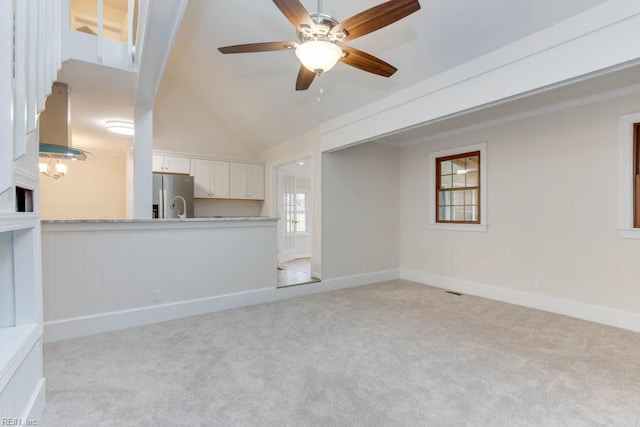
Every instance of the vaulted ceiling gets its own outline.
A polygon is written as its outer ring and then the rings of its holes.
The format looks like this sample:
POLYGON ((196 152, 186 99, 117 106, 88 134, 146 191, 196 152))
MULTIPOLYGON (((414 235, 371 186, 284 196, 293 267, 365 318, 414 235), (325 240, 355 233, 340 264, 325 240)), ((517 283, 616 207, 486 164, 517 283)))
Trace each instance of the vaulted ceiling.
MULTIPOLYGON (((226 1, 190 0, 167 70, 168 81, 178 84, 220 121, 235 129, 239 137, 265 147, 290 139, 331 119, 510 43, 604 2, 605 0, 421 0, 422 9, 406 18, 376 32, 353 41, 349 45, 370 53, 396 66, 400 70, 389 79, 366 73, 342 64, 316 79, 309 90, 296 92, 294 89, 299 63, 293 52, 275 52, 223 55, 216 49, 221 46, 268 41, 297 40, 294 29, 271 0, 240 0, 226 1)), ((379 4, 381 0, 324 0, 321 11, 343 20, 363 10, 379 4)), ((308 12, 315 12, 319 6, 315 0, 301 0, 308 12)))

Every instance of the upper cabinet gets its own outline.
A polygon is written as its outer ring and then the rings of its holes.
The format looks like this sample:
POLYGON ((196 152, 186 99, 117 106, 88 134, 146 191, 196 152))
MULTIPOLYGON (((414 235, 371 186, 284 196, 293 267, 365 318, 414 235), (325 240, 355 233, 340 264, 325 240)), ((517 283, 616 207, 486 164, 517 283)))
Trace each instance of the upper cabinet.
POLYGON ((191 170, 190 158, 166 155, 155 154, 153 155, 152 166, 153 172, 185 174, 190 174, 191 170))
POLYGON ((230 162, 230 189, 229 198, 235 199, 264 200, 264 165, 242 163, 230 162))
POLYGON ((191 159, 191 173, 194 177, 194 198, 216 198, 229 199, 229 162, 191 159))

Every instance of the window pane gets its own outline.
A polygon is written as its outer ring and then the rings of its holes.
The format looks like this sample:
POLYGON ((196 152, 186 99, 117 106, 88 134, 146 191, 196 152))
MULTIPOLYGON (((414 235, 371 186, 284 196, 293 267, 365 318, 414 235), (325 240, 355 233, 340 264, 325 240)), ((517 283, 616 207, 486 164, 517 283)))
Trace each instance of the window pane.
POLYGON ((98 5, 97 0, 72 0, 70 6, 70 24, 72 29, 81 32, 95 36, 98 32, 97 27, 98 5))
POLYGON ((453 173, 456 174, 457 174, 458 171, 466 169, 465 164, 465 159, 463 158, 459 158, 461 159, 456 159, 452 160, 453 168, 453 173))
POLYGON ((469 171, 477 171, 478 169, 478 156, 472 156, 466 158, 466 169, 469 171))
POLYGON ((453 178, 453 187, 456 188, 461 188, 466 186, 465 183, 465 175, 463 174, 459 175, 457 174, 452 176, 453 178))
POLYGON ((465 193, 465 205, 477 205, 477 198, 478 190, 466 190, 465 193))
POLYGON ((471 187, 478 186, 478 173, 477 171, 475 172, 468 172, 466 175, 466 185, 467 187, 471 187))
POLYGON ((103 5, 103 36, 107 39, 119 42, 126 43, 127 41, 128 19, 128 2, 120 0, 104 0, 103 5))
POLYGON ((477 221, 477 207, 473 206, 471 207, 465 207, 465 221, 477 221))
POLYGON ((450 161, 444 161, 442 162, 441 163, 441 175, 448 175, 452 174, 452 162, 450 161))
POLYGON ((452 210, 453 215, 452 220, 457 221, 464 221, 464 207, 453 207, 452 210))
POLYGON ((465 204, 465 192, 463 191, 453 191, 452 194, 453 201, 453 205, 461 206, 465 204))
POLYGON ((441 221, 450 221, 451 219, 451 208, 449 207, 440 207, 439 210, 439 216, 438 220, 441 221))
POLYGON ((441 191, 439 194, 439 205, 450 205, 451 203, 451 192, 449 191, 441 191))
POLYGON ((452 181, 453 175, 446 175, 448 176, 443 176, 441 177, 441 181, 440 188, 445 189, 454 187, 453 186, 452 181))

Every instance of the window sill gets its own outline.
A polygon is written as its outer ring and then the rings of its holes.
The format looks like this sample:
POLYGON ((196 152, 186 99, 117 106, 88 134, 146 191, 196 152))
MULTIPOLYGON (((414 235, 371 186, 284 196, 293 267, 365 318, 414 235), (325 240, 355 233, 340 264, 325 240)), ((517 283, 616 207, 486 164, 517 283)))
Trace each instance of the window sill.
POLYGON ((429 228, 436 230, 462 231, 479 232, 486 232, 488 227, 486 224, 453 224, 435 223, 431 223, 429 228))
POLYGON ((630 239, 640 239, 640 228, 626 228, 624 229, 619 229, 619 234, 621 238, 630 239))

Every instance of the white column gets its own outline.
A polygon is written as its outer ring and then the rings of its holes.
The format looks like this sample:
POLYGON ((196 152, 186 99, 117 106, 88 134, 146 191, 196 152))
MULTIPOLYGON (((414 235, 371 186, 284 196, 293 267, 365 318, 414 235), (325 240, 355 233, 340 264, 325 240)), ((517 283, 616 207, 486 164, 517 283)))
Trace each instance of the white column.
POLYGON ((134 216, 138 219, 147 219, 152 217, 152 160, 153 138, 153 108, 148 106, 143 106, 137 105, 134 110, 135 126, 134 160, 133 181, 133 192, 134 216))

